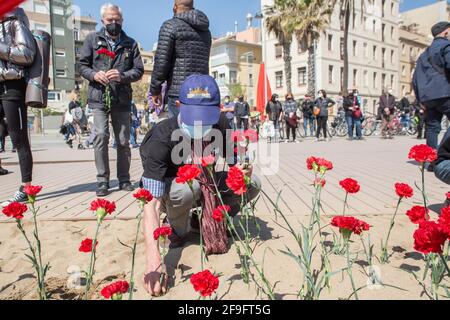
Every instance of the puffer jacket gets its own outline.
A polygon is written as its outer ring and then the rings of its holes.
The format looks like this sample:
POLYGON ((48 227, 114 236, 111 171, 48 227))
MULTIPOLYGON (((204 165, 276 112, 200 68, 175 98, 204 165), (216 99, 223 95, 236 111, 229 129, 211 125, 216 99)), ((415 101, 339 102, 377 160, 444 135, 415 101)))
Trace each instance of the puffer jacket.
POLYGON ((165 22, 160 29, 159 37, 150 89, 151 94, 154 96, 161 94, 161 89, 162 85, 166 80, 168 83, 168 97, 178 98, 181 85, 184 80, 189 76, 196 73, 203 74, 209 74, 209 61, 212 42, 211 32, 209 30, 209 21, 207 16, 203 12, 194 9, 184 13, 177 14, 171 19, 165 22))
POLYGON ((137 42, 123 31, 120 37, 120 41, 115 50, 116 57, 112 61, 103 55, 98 54, 99 49, 105 49, 113 51, 107 40, 104 27, 100 31, 91 33, 86 38, 82 47, 79 62, 79 67, 82 77, 89 81, 88 96, 88 102, 91 107, 95 109, 104 109, 104 102, 105 86, 95 81, 94 77, 97 72, 115 69, 121 73, 121 83, 111 82, 112 109, 129 112, 132 100, 132 90, 131 83, 139 81, 142 77, 144 73, 144 68, 139 48, 137 42))
POLYGON ((29 28, 29 23, 24 11, 21 7, 4 16, 0 21, 0 82, 11 80, 18 80, 24 78, 26 75, 26 67, 30 66, 33 62, 36 54, 36 42, 29 28))

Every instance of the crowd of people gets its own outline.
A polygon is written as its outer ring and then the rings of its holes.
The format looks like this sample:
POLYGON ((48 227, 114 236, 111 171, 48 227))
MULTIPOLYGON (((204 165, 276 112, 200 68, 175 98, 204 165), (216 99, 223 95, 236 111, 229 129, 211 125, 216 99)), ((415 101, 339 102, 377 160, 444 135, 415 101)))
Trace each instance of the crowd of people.
MULTIPOLYGON (((131 84, 142 79, 144 69, 138 43, 123 31, 123 13, 119 5, 107 4, 101 7, 102 29, 88 35, 80 52, 79 71, 89 83, 88 100, 84 110, 79 101, 79 96, 74 92, 63 122, 62 131, 69 146, 83 149, 93 145, 97 175, 97 197, 109 196, 111 175, 109 156, 111 136, 117 155, 117 175, 120 190, 130 192, 135 189, 130 177, 131 147, 138 147, 139 128, 143 118, 154 119, 168 105, 168 118, 154 126, 145 136, 140 146, 143 174, 139 185, 152 193, 154 199, 144 207, 144 232, 146 248, 146 271, 144 277, 145 287, 151 295, 158 295, 165 290, 166 282, 162 277, 163 273, 158 241, 154 239, 152 232, 160 225, 160 215, 164 212, 167 216, 164 222, 172 227, 174 233, 169 237, 171 249, 182 246, 189 231, 199 231, 199 220, 190 216, 194 195, 200 199, 200 187, 197 182, 190 186, 177 183, 175 178, 181 165, 199 156, 192 147, 198 139, 204 141, 214 130, 223 135, 225 144, 221 151, 229 150, 225 132, 230 129, 247 130, 252 126, 252 110, 244 96, 221 98, 217 83, 209 75, 209 63, 212 40, 208 17, 202 11, 195 9, 193 0, 175 0, 173 7, 174 17, 163 24, 160 30, 149 93, 151 110, 146 116, 138 112, 132 98, 131 84), (178 130, 182 133, 179 140, 188 139, 188 150, 182 154, 180 163, 172 157, 178 141, 172 141, 172 134, 178 130), (89 133, 89 138, 83 143, 83 132, 89 133)), ((0 88, 0 152, 4 150, 5 138, 7 132, 19 156, 22 183, 16 194, 2 205, 28 200, 23 188, 32 183, 33 161, 26 122, 27 116, 25 71, 35 58, 36 46, 23 10, 17 9, 1 19, 0 28, 0 74, 2 78, 0 88)), ((389 87, 380 98, 378 117, 382 124, 382 138, 392 139, 391 124, 398 112, 406 129, 414 121, 418 122, 418 137, 422 139, 425 125, 428 146, 437 148, 442 116, 450 117, 450 23, 442 22, 433 27, 434 42, 419 60, 414 79, 415 102, 406 97, 398 101, 389 87)), ((286 142, 297 142, 297 134, 302 119, 305 136, 315 137, 316 141, 330 140, 328 123, 332 109, 342 116, 347 126, 349 140, 363 140, 362 125, 365 116, 358 91, 353 89, 333 100, 325 90, 318 91, 317 96, 307 95, 299 103, 291 93, 287 93, 283 102, 275 93, 265 107, 266 123, 272 127, 274 134, 269 136, 270 142, 280 142, 280 128, 285 127, 286 142)), ((447 133, 439 151, 439 160, 427 168, 450 185, 450 133, 447 133)), ((246 198, 249 202, 257 196, 260 184, 251 164, 240 162, 236 155, 221 154, 229 161, 229 167, 238 167, 252 182, 246 198)), ((231 207, 230 215, 237 215, 241 198, 228 193, 225 186, 218 186, 223 193, 224 202, 231 207)), ((229 172, 219 172, 220 182, 225 180, 229 172)), ((0 176, 5 173, 0 162, 0 176)))

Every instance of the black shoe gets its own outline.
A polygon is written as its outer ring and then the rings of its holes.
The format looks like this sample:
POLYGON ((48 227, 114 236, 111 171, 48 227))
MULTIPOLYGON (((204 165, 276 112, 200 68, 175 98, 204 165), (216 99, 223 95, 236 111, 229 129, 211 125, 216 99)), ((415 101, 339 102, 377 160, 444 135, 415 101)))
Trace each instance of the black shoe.
POLYGON ((5 149, 4 148, 0 148, 0 153, 4 153, 5 151, 5 149))
POLYGON ((28 201, 28 197, 26 193, 24 192, 24 188, 22 185, 20 188, 15 194, 12 198, 6 201, 1 204, 2 207, 5 207, 14 202, 25 203, 28 201))
POLYGON ((130 182, 123 182, 125 183, 120 183, 119 186, 119 190, 124 191, 131 192, 135 190, 135 189, 130 182))
POLYGON ((107 183, 99 183, 98 188, 96 192, 97 197, 105 197, 109 195, 109 184, 107 183))
POLYGON ((0 176, 1 176, 9 174, 9 171, 0 167, 0 176))

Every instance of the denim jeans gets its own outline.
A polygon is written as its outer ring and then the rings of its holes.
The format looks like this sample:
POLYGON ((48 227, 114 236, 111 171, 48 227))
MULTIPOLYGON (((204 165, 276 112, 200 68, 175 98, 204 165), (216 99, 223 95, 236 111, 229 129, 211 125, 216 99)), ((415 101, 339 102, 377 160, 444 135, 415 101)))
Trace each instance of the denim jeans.
POLYGON ((356 119, 350 116, 348 116, 347 115, 346 120, 348 127, 348 135, 351 140, 354 136, 353 134, 356 127, 356 137, 358 138, 362 138, 362 124, 360 119, 356 119))
POLYGON ((180 111, 178 107, 176 105, 176 101, 179 99, 175 97, 169 97, 168 100, 168 108, 169 118, 177 117, 178 116, 180 111))
POLYGON ((315 128, 315 124, 314 117, 312 116, 310 117, 305 117, 304 120, 303 126, 304 128, 305 136, 308 136, 308 125, 309 123, 310 132, 311 136, 314 136, 315 128))
POLYGON ((443 99, 425 103, 426 108, 427 108, 425 121, 426 125, 426 131, 427 145, 433 148, 437 149, 438 145, 438 136, 442 129, 441 125, 444 114, 450 119, 450 98, 445 98, 447 99, 443 99))

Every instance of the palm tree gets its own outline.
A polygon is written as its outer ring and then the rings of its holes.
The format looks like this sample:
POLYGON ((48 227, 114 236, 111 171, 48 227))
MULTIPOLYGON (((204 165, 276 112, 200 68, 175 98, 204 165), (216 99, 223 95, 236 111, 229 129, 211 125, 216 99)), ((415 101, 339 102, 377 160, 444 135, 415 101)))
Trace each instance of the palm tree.
POLYGON ((303 0, 298 2, 298 5, 296 9, 296 15, 294 15, 291 21, 292 27, 297 39, 302 47, 308 49, 308 94, 314 96, 316 91, 315 76, 315 61, 314 57, 315 53, 315 42, 320 36, 320 32, 327 27, 331 15, 333 11, 333 4, 328 0, 303 0))
POLYGON ((292 83, 291 48, 294 31, 292 23, 290 23, 295 10, 298 5, 298 0, 274 0, 274 4, 265 10, 268 16, 265 21, 265 26, 269 34, 274 34, 283 50, 283 55, 286 79, 287 92, 292 92, 292 83))

